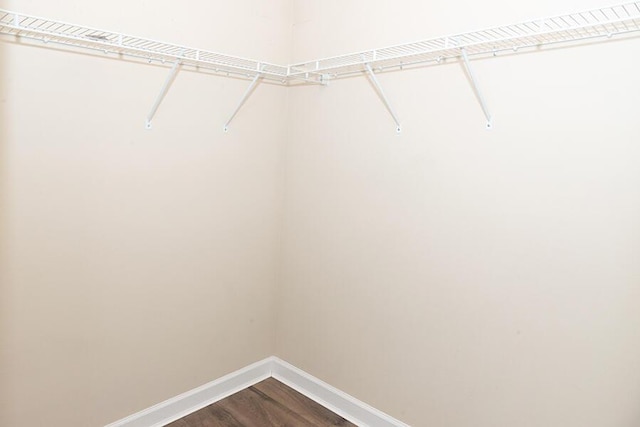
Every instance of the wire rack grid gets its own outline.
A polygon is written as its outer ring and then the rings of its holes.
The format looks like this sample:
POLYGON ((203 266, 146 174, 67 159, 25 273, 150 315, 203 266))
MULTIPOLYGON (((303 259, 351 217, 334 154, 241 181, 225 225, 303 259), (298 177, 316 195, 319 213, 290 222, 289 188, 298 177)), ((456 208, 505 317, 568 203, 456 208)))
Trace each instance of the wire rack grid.
POLYGON ((4 10, 0 9, 0 34, 4 34, 33 39, 46 43, 55 43, 78 48, 102 51, 106 53, 116 53, 162 63, 179 61, 184 65, 250 78, 259 73, 266 79, 286 83, 289 67, 256 60, 250 59, 153 40, 111 31, 97 29, 4 10))
POLYGON ((388 47, 298 63, 290 66, 289 78, 294 79, 299 76, 315 78, 337 78, 364 72, 366 63, 378 71, 431 62, 439 63, 448 58, 458 58, 462 56, 461 50, 464 49, 469 56, 494 55, 501 52, 561 43, 567 43, 600 38, 610 38, 615 35, 640 31, 640 1, 626 3, 575 13, 519 23, 388 47))

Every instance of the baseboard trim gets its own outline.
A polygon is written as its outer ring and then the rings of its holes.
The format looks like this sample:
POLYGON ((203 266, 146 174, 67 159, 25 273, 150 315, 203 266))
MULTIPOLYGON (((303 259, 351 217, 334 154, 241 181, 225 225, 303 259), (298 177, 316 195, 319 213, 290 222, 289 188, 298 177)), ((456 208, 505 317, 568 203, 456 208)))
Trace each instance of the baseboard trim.
POLYGON ((409 427, 408 425, 343 392, 315 377, 276 357, 269 357, 223 377, 110 424, 105 427, 161 427, 253 385, 271 376, 360 427, 409 427))
POLYGON ((107 425, 106 427, 161 427, 214 403, 270 377, 272 369, 272 358, 267 358, 211 382, 179 395, 127 417, 107 425))
POLYGON ((292 365, 280 359, 273 357, 273 364, 272 377, 278 380, 360 427, 409 427, 408 425, 380 411, 292 365))

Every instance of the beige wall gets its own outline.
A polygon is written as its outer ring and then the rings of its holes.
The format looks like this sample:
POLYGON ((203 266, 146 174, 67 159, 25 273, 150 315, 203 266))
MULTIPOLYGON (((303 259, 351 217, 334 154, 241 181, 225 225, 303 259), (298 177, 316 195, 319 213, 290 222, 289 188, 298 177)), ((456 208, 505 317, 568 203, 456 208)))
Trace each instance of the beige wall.
MULTIPOLYGON (((640 423, 640 265, 640 184, 637 107, 637 39, 473 62, 496 121, 489 133, 459 63, 379 76, 405 125, 401 136, 365 78, 335 81, 329 87, 281 88, 260 85, 226 135, 219 130, 248 83, 183 71, 162 105, 151 132, 143 130, 143 120, 169 69, 0 42, 0 426, 100 426, 274 353, 363 400, 415 426, 634 426, 640 423)), ((1 7, 282 63, 369 48, 595 6, 598 0, 528 2, 513 10, 512 2, 326 1, 159 1, 63 2, 0 0, 1 7)))
MULTIPOLYGON (((290 90, 290 141, 287 151, 284 265, 278 333, 278 356, 414 426, 483 427, 630 427, 640 425, 640 161, 637 61, 639 39, 473 62, 495 119, 495 130, 484 131, 484 118, 458 63, 378 76, 404 123, 403 135, 396 136, 393 122, 365 78, 334 81, 328 88, 310 87, 290 90)), ((601 1, 544 1, 521 3, 494 1, 296 1, 293 60, 303 60, 597 6, 601 1)))
MULTIPOLYGON (((278 271, 278 236, 282 191, 282 148, 286 134, 285 105, 287 92, 277 87, 260 85, 225 135, 221 126, 236 105, 249 82, 189 72, 180 73, 157 115, 153 131, 144 130, 144 119, 168 73, 168 68, 1 42, 0 47, 0 250, 0 425, 8 427, 103 425, 274 354, 274 292, 278 271)), ((286 63, 289 51, 291 5, 290 1, 153 1, 14 1, 3 1, 4 8, 235 54, 286 63)))

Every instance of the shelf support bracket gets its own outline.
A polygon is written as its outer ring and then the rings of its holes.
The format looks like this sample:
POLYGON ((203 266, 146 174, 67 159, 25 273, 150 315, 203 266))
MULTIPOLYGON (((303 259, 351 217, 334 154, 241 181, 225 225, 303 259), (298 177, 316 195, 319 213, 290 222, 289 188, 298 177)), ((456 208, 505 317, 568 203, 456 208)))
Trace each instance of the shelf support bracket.
POLYGON ((475 94, 480 104, 487 121, 486 125, 486 129, 488 130, 492 129, 492 117, 490 113, 479 86, 476 76, 472 67, 471 67, 467 52, 466 52, 465 48, 460 48, 461 56, 467 73, 470 79, 475 94))
POLYGON ((385 94, 378 80, 369 63, 364 63, 365 67, 371 81, 375 87, 380 97, 388 111, 391 115, 393 119, 396 124, 396 132, 400 134, 402 129, 400 122, 396 113, 394 109, 385 94))
POLYGON ((152 121, 161 103, 166 95, 172 84, 179 70, 181 65, 181 61, 177 59, 174 63, 169 74, 166 79, 149 113, 146 118, 145 125, 146 129, 152 129, 152 121))
POLYGON ((223 128, 224 132, 228 132, 228 129, 230 124, 236 116, 240 110, 252 93, 260 81, 263 76, 263 72, 258 72, 253 79, 249 86, 244 93, 240 101, 234 111, 230 117, 226 122, 223 128))

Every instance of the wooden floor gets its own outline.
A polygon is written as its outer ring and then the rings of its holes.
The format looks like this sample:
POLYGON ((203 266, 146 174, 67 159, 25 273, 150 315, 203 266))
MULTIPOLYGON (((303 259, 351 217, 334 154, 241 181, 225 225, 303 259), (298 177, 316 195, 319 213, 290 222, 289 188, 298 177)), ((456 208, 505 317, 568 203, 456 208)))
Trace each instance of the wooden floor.
POLYGON ((273 378, 270 378, 172 423, 167 427, 268 427, 272 426, 289 427, 356 426, 341 417, 273 378))

